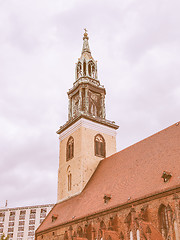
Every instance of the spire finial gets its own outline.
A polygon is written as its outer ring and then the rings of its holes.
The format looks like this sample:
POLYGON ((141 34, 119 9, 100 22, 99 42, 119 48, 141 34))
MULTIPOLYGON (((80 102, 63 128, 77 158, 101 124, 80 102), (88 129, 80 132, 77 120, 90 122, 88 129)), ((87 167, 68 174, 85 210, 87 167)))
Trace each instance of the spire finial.
POLYGON ((87 30, 88 29, 84 28, 84 32, 85 30, 83 40, 87 39, 88 40, 89 39, 88 35, 87 30))
POLYGON ((82 53, 85 52, 89 52, 90 54, 90 50, 88 41, 89 37, 88 36, 87 30, 88 29, 84 28, 85 33, 84 31, 83 42, 84 40, 83 45, 82 53))

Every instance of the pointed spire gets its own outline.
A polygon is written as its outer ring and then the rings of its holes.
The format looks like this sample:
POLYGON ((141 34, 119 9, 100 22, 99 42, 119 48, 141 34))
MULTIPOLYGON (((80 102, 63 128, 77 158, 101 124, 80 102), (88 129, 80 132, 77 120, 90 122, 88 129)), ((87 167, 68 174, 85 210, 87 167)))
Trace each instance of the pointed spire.
POLYGON ((86 27, 84 30, 85 32, 84 31, 83 43, 82 54, 85 52, 91 53, 89 46, 88 39, 89 39, 86 27))

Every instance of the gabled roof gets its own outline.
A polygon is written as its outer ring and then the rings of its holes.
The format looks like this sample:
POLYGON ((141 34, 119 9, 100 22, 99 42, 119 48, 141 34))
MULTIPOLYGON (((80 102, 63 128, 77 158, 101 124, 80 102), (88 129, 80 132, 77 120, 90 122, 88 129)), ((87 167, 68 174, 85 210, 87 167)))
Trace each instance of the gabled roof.
POLYGON ((177 123, 155 134, 101 161, 93 175, 88 183, 82 193, 63 202, 56 204, 47 217, 37 230, 37 233, 63 224, 69 222, 118 206, 122 206, 130 202, 177 187, 180 187, 180 123, 177 123), (166 183, 162 177, 164 171, 173 175, 166 183), (104 195, 112 196, 108 203, 104 204, 104 195), (56 221, 52 222, 52 217, 54 214, 58 214, 56 221))

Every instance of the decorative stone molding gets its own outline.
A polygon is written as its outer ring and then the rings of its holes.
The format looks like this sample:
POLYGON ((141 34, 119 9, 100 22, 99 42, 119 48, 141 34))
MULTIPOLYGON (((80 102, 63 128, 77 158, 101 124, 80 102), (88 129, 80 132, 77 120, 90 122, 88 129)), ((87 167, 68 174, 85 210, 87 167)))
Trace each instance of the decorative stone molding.
POLYGON ((61 141, 65 138, 69 136, 74 132, 81 127, 84 127, 90 129, 106 134, 110 135, 115 137, 116 135, 116 130, 111 128, 112 127, 105 126, 99 123, 93 122, 87 119, 82 118, 80 119, 68 128, 61 133, 59 135, 60 142, 61 141))

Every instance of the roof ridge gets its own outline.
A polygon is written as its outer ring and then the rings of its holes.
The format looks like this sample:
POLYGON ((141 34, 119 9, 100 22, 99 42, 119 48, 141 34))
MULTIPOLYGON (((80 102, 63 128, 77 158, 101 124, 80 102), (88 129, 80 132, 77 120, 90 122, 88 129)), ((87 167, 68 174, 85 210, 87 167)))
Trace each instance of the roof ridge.
POLYGON ((162 133, 163 132, 171 128, 177 126, 175 127, 180 126, 180 121, 177 122, 171 125, 170 126, 163 129, 151 135, 150 135, 147 137, 135 143, 134 143, 131 145, 119 151, 104 159, 103 160, 107 159, 114 155, 124 151, 142 142, 143 142, 152 137, 162 133))

